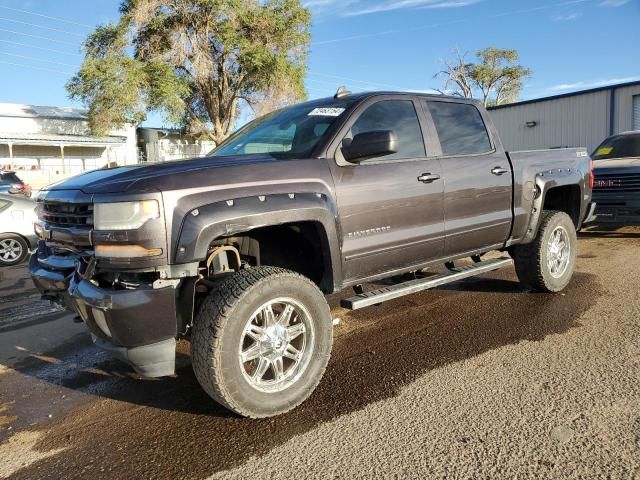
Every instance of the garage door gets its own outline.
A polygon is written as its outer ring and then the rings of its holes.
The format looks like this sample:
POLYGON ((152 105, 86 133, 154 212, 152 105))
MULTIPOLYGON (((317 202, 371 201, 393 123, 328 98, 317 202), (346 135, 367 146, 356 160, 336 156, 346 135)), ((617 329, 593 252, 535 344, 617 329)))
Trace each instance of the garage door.
POLYGON ((633 110, 632 129, 635 130, 640 130, 640 95, 636 95, 634 96, 633 97, 633 110))

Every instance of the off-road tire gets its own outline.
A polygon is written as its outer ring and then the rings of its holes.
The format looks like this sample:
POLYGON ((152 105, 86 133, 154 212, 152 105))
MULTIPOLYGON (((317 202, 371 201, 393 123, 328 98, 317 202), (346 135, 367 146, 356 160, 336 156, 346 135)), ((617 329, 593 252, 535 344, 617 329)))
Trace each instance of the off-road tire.
MULTIPOLYGON (((22 263, 29 253, 29 246, 25 239, 18 235, 12 234, 0 234, 0 242, 10 241, 12 245, 14 245, 21 250, 15 252, 16 257, 9 259, 0 258, 0 267, 7 266, 13 266, 22 263)), ((2 248, 1 244, 0 248, 2 248)))
POLYGON ((330 310, 323 294, 314 283, 300 274, 277 267, 262 266, 237 272, 222 282, 204 301, 195 320, 191 342, 192 364, 195 375, 202 388, 216 401, 228 409, 244 417, 261 418, 282 414, 296 407, 308 398, 318 384, 326 368, 331 351, 333 336, 330 310), (264 392, 255 388, 245 379, 238 358, 238 346, 246 323, 256 309, 271 299, 284 296, 292 298, 304 305, 314 322, 313 350, 308 364, 297 381, 284 390, 277 392, 264 392))
POLYGON ((565 212, 550 210, 543 212, 537 236, 531 243, 515 246, 512 251, 517 275, 523 287, 536 291, 545 292, 560 292, 570 283, 575 268, 577 245, 577 237, 574 223, 565 212), (547 260, 547 247, 551 234, 559 226, 564 227, 569 236, 570 251, 569 262, 565 272, 561 277, 557 278, 551 275, 547 260))

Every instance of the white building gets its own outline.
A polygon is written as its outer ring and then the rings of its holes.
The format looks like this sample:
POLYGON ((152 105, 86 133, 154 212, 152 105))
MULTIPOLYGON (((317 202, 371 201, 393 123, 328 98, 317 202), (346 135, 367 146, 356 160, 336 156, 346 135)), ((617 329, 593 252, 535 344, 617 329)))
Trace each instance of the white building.
POLYGON ((148 162, 161 162, 186 159, 205 156, 217 146, 214 141, 200 140, 194 138, 180 129, 174 128, 154 128, 142 127, 137 129, 139 155, 141 159, 148 162))
POLYGON ((70 108, 34 106, 18 104, 0 103, 0 170, 16 170, 20 177, 35 189, 67 177, 114 163, 120 165, 137 163, 136 131, 134 126, 128 126, 105 137, 97 137, 90 134, 86 111, 70 108))
POLYGON ((608 136, 630 130, 640 130, 640 81, 636 81, 565 94, 497 106, 489 109, 491 115, 507 150, 525 150, 570 147, 586 147, 590 153, 608 136))

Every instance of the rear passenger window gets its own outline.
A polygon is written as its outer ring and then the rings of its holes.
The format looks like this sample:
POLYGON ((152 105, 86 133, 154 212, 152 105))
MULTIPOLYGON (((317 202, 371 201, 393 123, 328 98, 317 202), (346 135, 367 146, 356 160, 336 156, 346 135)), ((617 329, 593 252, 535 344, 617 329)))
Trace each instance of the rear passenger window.
POLYGON ((389 155, 374 158, 375 161, 384 160, 422 158, 426 156, 424 143, 419 122, 413 101, 409 100, 384 100, 373 104, 366 109, 354 123, 346 138, 350 139, 359 134, 368 132, 390 130, 396 134, 398 141, 398 152, 389 155))
POLYGON ((470 104, 431 101, 426 102, 431 113, 440 142, 443 155, 448 156, 478 154, 490 152, 492 148, 486 128, 479 111, 476 107, 470 104))

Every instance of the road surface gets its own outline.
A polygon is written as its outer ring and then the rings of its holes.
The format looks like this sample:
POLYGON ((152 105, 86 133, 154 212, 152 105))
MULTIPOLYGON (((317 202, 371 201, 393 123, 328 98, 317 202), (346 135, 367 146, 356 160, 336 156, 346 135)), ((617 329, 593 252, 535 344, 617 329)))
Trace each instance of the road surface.
POLYGON ((37 299, 23 267, 2 270, 0 282, 0 478, 122 478, 375 478, 396 476, 406 478, 640 478, 640 229, 627 228, 619 231, 590 232, 580 235, 578 269, 572 285, 562 294, 532 294, 519 287, 512 268, 433 291, 425 292, 352 313, 338 307, 338 297, 331 298, 334 317, 340 318, 332 360, 320 387, 305 404, 285 416, 264 420, 245 420, 232 415, 211 401, 198 385, 190 368, 188 343, 181 343, 177 376, 153 380, 138 378, 125 366, 94 349, 82 325, 37 299))

